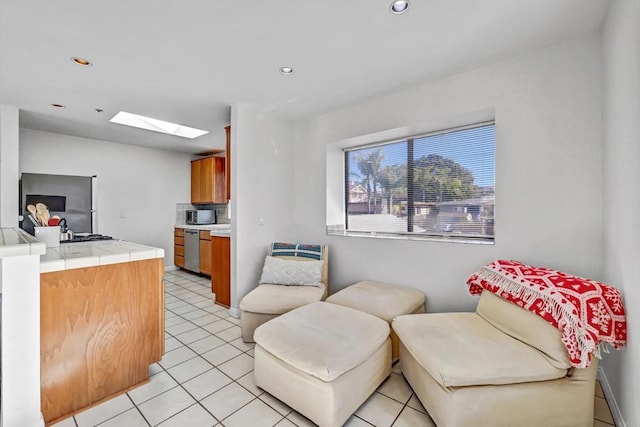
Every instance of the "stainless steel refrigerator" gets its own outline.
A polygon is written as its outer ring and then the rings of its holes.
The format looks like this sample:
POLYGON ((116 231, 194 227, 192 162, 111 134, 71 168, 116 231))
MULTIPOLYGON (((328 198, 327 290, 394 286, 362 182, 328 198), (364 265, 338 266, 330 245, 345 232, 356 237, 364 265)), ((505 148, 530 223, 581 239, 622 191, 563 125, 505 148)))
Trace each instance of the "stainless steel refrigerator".
POLYGON ((26 217, 29 213, 26 207, 30 204, 43 203, 48 206, 51 215, 56 215, 66 219, 67 227, 77 233, 92 233, 97 232, 97 213, 95 209, 95 196, 96 176, 79 176, 23 173, 20 182, 20 208, 24 217, 20 227, 31 234, 34 233, 34 224, 26 217))

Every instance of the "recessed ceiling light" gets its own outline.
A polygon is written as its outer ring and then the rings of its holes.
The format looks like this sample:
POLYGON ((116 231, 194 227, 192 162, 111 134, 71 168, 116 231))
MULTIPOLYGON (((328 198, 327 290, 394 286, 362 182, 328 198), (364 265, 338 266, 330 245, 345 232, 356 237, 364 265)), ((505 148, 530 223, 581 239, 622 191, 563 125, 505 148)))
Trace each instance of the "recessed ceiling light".
POLYGON ((208 131, 202 130, 181 125, 130 113, 121 111, 110 120, 110 122, 144 129, 192 139, 203 135, 209 133, 208 131))
POLYGON ((405 0, 398 0, 391 3, 390 8, 391 13, 396 14, 401 14, 407 11, 409 6, 409 1, 405 0))
POLYGON ((61 104, 55 103, 51 103, 50 105, 55 108, 63 109, 67 107, 66 106, 61 104))
POLYGON ((281 73, 285 75, 289 75, 293 73, 293 68, 289 67, 281 67, 280 70, 281 73))
POLYGON ((71 60, 76 64, 85 67, 91 66, 92 64, 93 63, 89 60, 84 58, 78 57, 71 57, 71 60))

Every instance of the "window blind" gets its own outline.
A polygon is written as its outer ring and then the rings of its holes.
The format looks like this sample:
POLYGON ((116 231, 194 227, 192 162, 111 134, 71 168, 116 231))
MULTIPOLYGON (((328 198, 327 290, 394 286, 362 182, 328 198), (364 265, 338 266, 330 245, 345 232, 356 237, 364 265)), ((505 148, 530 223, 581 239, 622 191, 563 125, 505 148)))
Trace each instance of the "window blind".
POLYGON ((399 141, 386 141, 345 150, 345 228, 347 232, 376 235, 404 235, 453 239, 470 239, 493 240, 495 227, 495 123, 488 122, 413 136, 399 141))

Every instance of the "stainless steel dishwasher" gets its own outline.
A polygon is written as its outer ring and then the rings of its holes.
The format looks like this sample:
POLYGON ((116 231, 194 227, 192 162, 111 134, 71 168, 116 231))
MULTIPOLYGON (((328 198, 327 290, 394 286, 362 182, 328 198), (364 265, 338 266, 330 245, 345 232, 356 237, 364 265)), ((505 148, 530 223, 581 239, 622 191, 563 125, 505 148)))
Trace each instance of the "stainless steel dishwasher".
POLYGON ((196 273, 200 273, 200 258, 199 253, 200 249, 199 234, 199 230, 189 229, 185 229, 184 248, 185 255, 184 253, 185 262, 184 267, 185 269, 196 273))

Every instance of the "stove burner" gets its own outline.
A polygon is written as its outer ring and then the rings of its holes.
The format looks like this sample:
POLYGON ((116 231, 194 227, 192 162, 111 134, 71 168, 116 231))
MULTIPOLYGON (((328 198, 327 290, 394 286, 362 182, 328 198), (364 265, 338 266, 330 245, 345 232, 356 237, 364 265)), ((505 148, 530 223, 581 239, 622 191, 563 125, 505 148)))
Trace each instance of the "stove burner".
POLYGON ((110 236, 103 235, 97 234, 90 234, 88 235, 76 236, 75 235, 73 239, 65 240, 61 240, 60 243, 69 243, 84 242, 93 241, 110 240, 114 239, 110 236))

